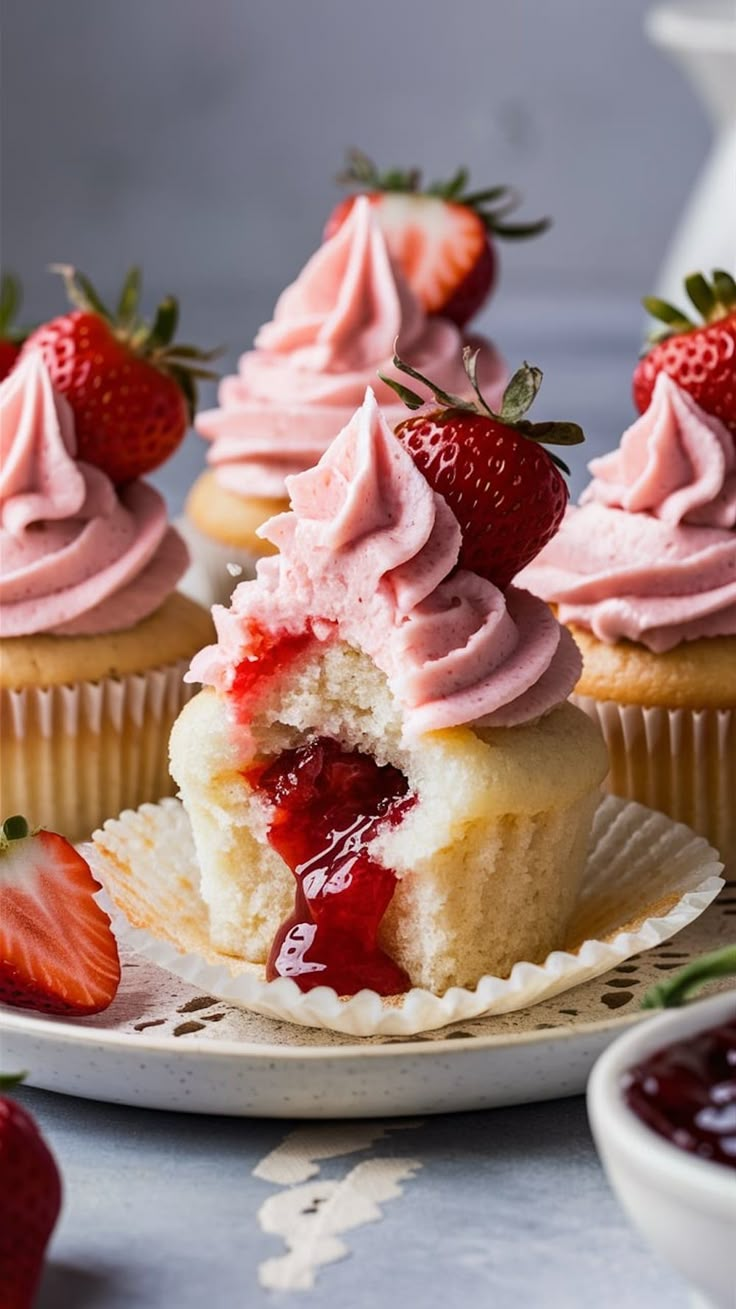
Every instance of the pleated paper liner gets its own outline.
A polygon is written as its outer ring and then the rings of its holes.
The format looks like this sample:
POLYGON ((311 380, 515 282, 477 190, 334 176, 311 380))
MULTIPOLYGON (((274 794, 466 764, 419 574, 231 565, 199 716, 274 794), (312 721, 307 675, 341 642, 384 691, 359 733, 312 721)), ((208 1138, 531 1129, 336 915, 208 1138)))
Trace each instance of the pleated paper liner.
POLYGON ((672 709, 623 704, 575 695, 570 698, 594 720, 604 736, 611 763, 609 783, 612 792, 660 810, 689 825, 717 847, 728 873, 736 874, 736 712, 729 709, 713 710, 672 709))
POLYGON ((268 1017, 356 1036, 411 1036, 463 1020, 528 1008, 605 973, 628 958, 662 943, 696 919, 714 899, 723 885, 717 852, 689 829, 638 804, 610 796, 602 800, 594 820, 591 845, 579 899, 565 942, 541 964, 518 961, 508 978, 483 977, 474 989, 452 988, 440 997, 415 987, 404 996, 385 999, 368 990, 346 999, 324 986, 304 994, 290 978, 266 983, 263 968, 216 952, 209 942, 207 911, 198 891, 199 876, 189 822, 180 801, 168 799, 108 821, 86 852, 109 897, 114 929, 121 943, 209 994, 244 1006, 268 1017))

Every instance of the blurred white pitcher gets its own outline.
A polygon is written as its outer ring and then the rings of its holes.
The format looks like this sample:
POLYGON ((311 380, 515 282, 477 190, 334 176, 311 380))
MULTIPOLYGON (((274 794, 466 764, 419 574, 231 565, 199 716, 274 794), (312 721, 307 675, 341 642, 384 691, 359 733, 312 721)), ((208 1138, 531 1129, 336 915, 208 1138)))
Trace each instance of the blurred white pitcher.
POLYGON ((720 268, 736 273, 736 0, 690 0, 690 2, 659 5, 646 16, 646 31, 653 42, 670 53, 682 66, 710 113, 716 132, 715 143, 695 186, 670 245, 659 275, 657 293, 662 298, 681 304, 683 278, 694 270, 720 268))

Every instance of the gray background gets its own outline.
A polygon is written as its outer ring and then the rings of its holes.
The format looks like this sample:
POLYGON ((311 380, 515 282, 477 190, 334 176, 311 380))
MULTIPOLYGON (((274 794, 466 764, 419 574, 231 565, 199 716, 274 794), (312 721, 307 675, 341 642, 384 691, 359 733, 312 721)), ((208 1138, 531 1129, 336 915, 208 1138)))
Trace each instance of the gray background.
MULTIPOLYGON (((631 415, 628 383, 643 329, 638 296, 651 289, 666 242, 707 150, 711 130, 684 78, 643 36, 644 0, 199 0, 4 0, 4 261, 26 280, 28 317, 46 316, 63 306, 62 291, 43 269, 52 260, 76 262, 112 293, 129 262, 143 262, 150 301, 173 288, 182 297, 182 332, 203 344, 227 343, 230 365, 315 245, 337 192, 332 180, 347 144, 358 143, 384 164, 418 162, 434 177, 466 161, 478 183, 512 182, 524 190, 527 215, 553 214, 556 225, 542 240, 504 247, 502 287, 481 321, 513 362, 525 355, 544 367, 547 416, 573 416, 585 424, 593 449, 612 444, 631 415)), ((176 508, 203 458, 203 443, 193 436, 158 479, 176 508)), ((584 455, 574 454, 573 490, 584 481, 584 455)))
POLYGON ((109 285, 132 259, 143 260, 153 292, 180 287, 194 324, 197 296, 238 296, 242 337, 247 338, 281 286, 314 246, 333 197, 332 179, 347 144, 358 143, 384 163, 418 161, 431 174, 448 175, 460 161, 470 165, 477 182, 512 181, 528 196, 527 214, 551 213, 557 224, 544 240, 509 250, 505 278, 508 292, 524 287, 623 286, 638 295, 651 283, 667 237, 707 146, 710 129, 682 77, 642 34, 644 0, 236 0, 5 0, 5 254, 28 281, 32 310, 46 313, 57 301, 41 270, 50 259, 76 261, 109 285))

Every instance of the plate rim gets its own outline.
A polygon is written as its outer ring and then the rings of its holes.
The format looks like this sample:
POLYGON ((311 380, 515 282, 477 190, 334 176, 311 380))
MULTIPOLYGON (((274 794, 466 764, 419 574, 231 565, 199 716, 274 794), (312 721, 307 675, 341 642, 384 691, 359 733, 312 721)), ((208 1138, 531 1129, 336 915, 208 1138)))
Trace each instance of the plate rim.
POLYGON ((185 1050, 197 1058, 213 1055, 225 1058, 244 1057, 286 1060, 305 1060, 344 1059, 360 1057, 383 1058, 411 1055, 423 1056, 539 1044, 549 1041, 559 1042, 579 1036, 592 1036, 633 1026, 656 1015, 656 1011, 639 1009, 633 1013, 585 1022, 575 1025, 547 1026, 527 1032, 433 1039, 420 1036, 406 1039, 388 1039, 372 1046, 359 1039, 345 1045, 326 1046, 314 1045, 267 1044, 229 1039, 213 1040, 192 1039, 184 1047, 180 1036, 148 1036, 80 1025, 64 1019, 56 1020, 26 1011, 15 1011, 0 1005, 0 1034, 5 1030, 16 1031, 46 1039, 54 1037, 70 1044, 93 1042, 96 1038, 121 1049, 131 1047, 152 1054, 179 1054, 185 1050))

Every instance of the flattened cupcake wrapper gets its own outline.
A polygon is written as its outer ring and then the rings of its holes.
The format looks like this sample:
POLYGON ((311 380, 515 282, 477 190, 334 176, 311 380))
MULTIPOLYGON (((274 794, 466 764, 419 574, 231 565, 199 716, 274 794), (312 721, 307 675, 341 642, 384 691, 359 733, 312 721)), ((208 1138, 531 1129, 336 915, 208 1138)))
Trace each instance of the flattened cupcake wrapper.
POLYGON ((571 700, 582 708, 600 727, 608 749, 611 769, 607 785, 614 793, 655 808, 692 827, 716 847, 730 873, 736 871, 736 712, 729 709, 713 710, 670 709, 621 704, 585 696, 571 696, 571 700))
POLYGON ((114 929, 120 942, 210 994, 237 1003, 269 1017, 355 1036, 407 1036, 442 1027, 452 1022, 527 1008, 602 974, 623 961, 666 940, 698 917, 714 899, 723 885, 717 853, 689 829, 645 807, 610 796, 602 800, 594 820, 591 845, 578 902, 562 949, 552 952, 542 964, 518 961, 508 978, 483 977, 474 989, 452 988, 441 996, 416 988, 401 996, 384 999, 369 990, 345 999, 326 986, 304 994, 290 978, 265 982, 263 968, 219 953, 210 946, 207 911, 198 891, 199 876, 189 822, 182 805, 171 798, 108 821, 85 852, 107 892, 114 929))
POLYGON ((72 839, 86 838, 109 813, 175 793, 175 786, 168 771, 168 738, 175 718, 198 688, 182 681, 190 661, 184 660, 139 674, 44 688, 0 689, 0 733, 3 743, 3 767, 0 788, 0 807, 4 814, 22 812, 33 823, 68 834, 72 839))
POLYGON ((208 608, 215 604, 228 604, 234 588, 242 581, 252 579, 255 575, 255 567, 259 556, 250 551, 218 542, 198 530, 185 515, 175 521, 176 528, 184 538, 189 548, 191 558, 188 570, 178 585, 178 589, 190 598, 208 608))

